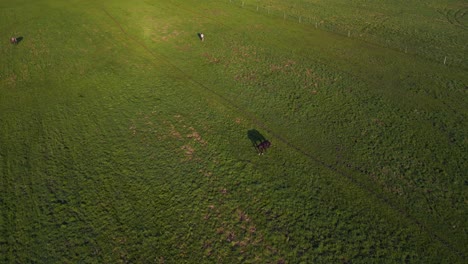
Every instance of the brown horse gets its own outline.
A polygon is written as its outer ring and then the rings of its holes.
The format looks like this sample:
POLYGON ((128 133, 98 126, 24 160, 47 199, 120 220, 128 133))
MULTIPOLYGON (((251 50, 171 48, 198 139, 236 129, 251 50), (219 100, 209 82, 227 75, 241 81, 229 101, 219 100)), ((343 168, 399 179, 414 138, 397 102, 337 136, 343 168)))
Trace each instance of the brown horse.
POLYGON ((267 141, 269 140, 265 140, 263 141, 259 144, 256 147, 259 153, 259 155, 263 155, 266 151, 271 145, 271 142, 267 141))

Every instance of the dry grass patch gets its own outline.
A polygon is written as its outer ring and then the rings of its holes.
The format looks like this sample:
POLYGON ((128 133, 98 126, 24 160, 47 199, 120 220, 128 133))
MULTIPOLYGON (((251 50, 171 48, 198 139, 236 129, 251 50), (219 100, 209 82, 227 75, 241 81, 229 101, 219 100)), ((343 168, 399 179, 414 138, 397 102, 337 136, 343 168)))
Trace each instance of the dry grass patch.
POLYGON ((201 144, 204 145, 205 145, 208 143, 204 140, 203 140, 199 133, 192 127, 189 127, 189 128, 191 131, 191 133, 185 136, 188 138, 194 139, 195 140, 201 144))
POLYGON ((192 146, 188 145, 184 145, 180 148, 184 151, 184 153, 188 160, 192 160, 193 159, 193 155, 195 151, 195 150, 192 146))
POLYGON ((210 54, 206 53, 205 54, 204 52, 203 57, 205 57, 208 62, 212 64, 217 64, 221 62, 221 59, 214 56, 210 54))
POLYGON ((16 87, 17 79, 17 75, 13 73, 14 74, 12 74, 4 79, 0 83, 1 83, 3 87, 7 87, 12 88, 16 87))

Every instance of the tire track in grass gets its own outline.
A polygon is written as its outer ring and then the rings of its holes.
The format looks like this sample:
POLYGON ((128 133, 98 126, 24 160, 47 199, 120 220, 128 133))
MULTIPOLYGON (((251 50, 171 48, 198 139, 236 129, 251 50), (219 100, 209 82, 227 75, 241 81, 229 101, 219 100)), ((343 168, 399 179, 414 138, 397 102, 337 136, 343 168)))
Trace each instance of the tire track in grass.
MULTIPOLYGON (((108 12, 105 8, 101 7, 101 9, 114 23, 127 38, 134 42, 155 58, 161 59, 168 65, 180 73, 182 77, 217 97, 222 101, 224 101, 226 105, 248 117, 252 122, 270 134, 285 145, 296 151, 315 163, 325 168, 326 168, 349 181, 360 189, 368 193, 375 198, 417 226, 431 237, 439 242, 444 246, 463 259, 465 258, 465 253, 459 249, 450 242, 434 232, 420 221, 403 209, 394 204, 389 198, 370 187, 359 181, 349 173, 338 167, 324 161, 320 158, 291 143, 285 138, 271 129, 264 123, 258 119, 252 114, 246 110, 238 106, 233 102, 195 79, 180 68, 171 62, 169 58, 162 54, 153 52, 150 48, 129 33, 127 33, 118 20, 108 12)), ((366 171, 361 169, 357 166, 351 166, 348 164, 345 165, 357 173, 369 176, 366 171)), ((152 60, 151 64, 155 64, 152 60)))
POLYGON ((464 16, 468 13, 468 7, 463 7, 465 8, 458 9, 453 15, 453 17, 457 24, 459 26, 466 30, 468 30, 468 25, 465 25, 463 21, 464 16))
POLYGON ((447 21, 451 24, 455 26, 457 26, 465 30, 468 30, 468 25, 463 24, 463 20, 464 16, 468 13, 468 7, 464 7, 459 9, 453 10, 449 9, 447 10, 439 11, 439 13, 446 17, 447 21))

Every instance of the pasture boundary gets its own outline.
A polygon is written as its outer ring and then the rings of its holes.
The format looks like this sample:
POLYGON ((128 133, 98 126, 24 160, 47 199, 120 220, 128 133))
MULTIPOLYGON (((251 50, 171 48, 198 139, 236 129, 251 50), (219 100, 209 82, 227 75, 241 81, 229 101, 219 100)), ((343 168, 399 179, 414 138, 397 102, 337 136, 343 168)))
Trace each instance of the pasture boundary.
MULTIPOLYGON (((315 16, 310 16, 303 14, 292 14, 284 10, 275 9, 268 5, 258 3, 254 4, 248 3, 244 0, 223 0, 222 2, 228 3, 242 9, 253 12, 274 17, 278 19, 282 18, 285 21, 294 22, 307 25, 312 26, 316 29, 336 34, 345 37, 350 37, 374 45, 406 54, 420 57, 433 62, 442 64, 451 67, 458 67, 464 69, 468 69, 465 56, 460 58, 456 55, 438 51, 441 47, 427 46, 415 47, 409 44, 396 41, 392 41, 389 39, 384 39, 372 34, 360 32, 342 27, 337 24, 321 19, 315 16), (433 56, 425 55, 423 51, 435 53, 433 56)), ((461 12, 456 12, 454 20, 458 22, 458 26, 467 30, 468 26, 463 25, 458 21, 456 15, 461 12)))
MULTIPOLYGON (((335 165, 328 164, 324 161, 289 142, 289 141, 269 128, 266 124, 256 118, 256 117, 246 110, 240 107, 225 97, 198 81, 171 62, 169 58, 162 54, 153 52, 150 48, 129 33, 127 33, 118 20, 113 16, 103 7, 99 8, 106 14, 127 38, 134 42, 148 52, 152 57, 164 60, 169 65, 182 75, 187 80, 207 91, 226 103, 227 106, 241 113, 248 118, 254 123, 284 144, 294 150, 306 157, 313 162, 343 177, 363 191, 368 193, 397 213, 420 228, 420 230, 426 233, 431 237, 439 242, 457 255, 463 260, 466 255, 451 243, 429 229, 429 228, 406 211, 398 206, 388 198, 372 188, 359 181, 349 173, 335 165)), ((367 175, 366 171, 357 166, 346 164, 348 168, 352 169, 355 173, 367 175)))

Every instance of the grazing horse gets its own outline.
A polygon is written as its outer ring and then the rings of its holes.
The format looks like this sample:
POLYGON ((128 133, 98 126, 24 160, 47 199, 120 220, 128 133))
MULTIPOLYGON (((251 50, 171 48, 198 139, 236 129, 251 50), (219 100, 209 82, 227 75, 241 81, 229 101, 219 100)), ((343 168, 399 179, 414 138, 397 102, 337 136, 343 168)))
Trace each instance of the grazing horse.
POLYGON ((17 44, 18 42, 17 38, 13 37, 11 38, 10 39, 10 43, 13 44, 17 44))
POLYGON ((259 155, 263 155, 266 150, 271 146, 271 142, 267 141, 269 140, 265 140, 263 141, 259 144, 256 147, 259 153, 259 155))
POLYGON ((199 37, 201 41, 204 41, 204 34, 202 33, 198 33, 198 37, 199 37))

